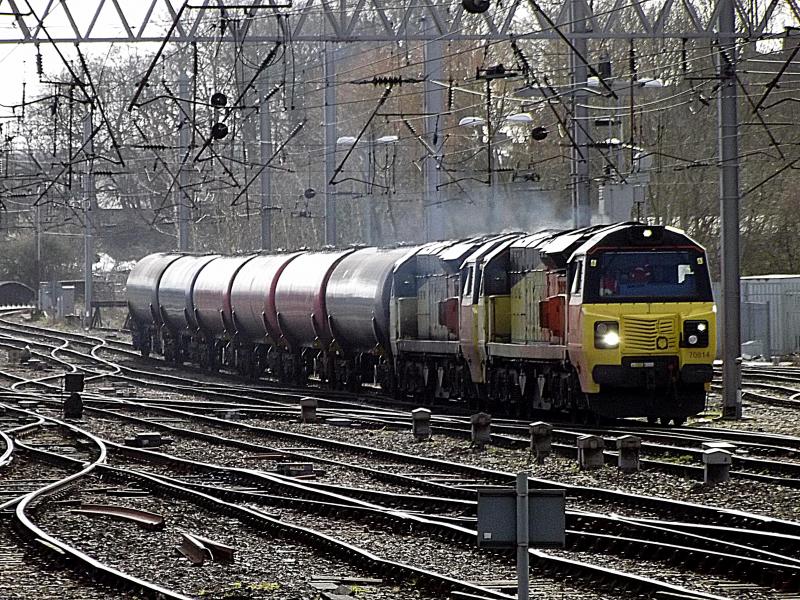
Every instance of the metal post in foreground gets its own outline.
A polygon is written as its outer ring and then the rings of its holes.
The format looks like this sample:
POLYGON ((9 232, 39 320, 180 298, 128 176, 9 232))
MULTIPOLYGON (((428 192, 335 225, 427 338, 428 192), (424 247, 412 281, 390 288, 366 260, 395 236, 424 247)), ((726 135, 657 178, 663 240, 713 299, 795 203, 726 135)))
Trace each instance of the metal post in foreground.
POLYGON ((719 18, 719 50, 718 54, 720 86, 718 101, 720 170, 720 206, 722 237, 721 242, 722 264, 723 381, 723 417, 742 418, 741 371, 740 304, 739 219, 739 198, 738 127, 737 99, 735 10, 733 0, 721 0, 719 18))
POLYGON ((529 547, 550 547, 563 548, 565 544, 565 490, 530 490, 528 486, 528 476, 525 472, 517 474, 516 487, 492 488, 479 488, 477 492, 477 545, 481 547, 512 550, 517 550, 518 600, 529 600, 529 547))
POLYGON ((528 551, 529 539, 528 481, 528 474, 524 472, 517 475, 516 489, 517 495, 517 508, 516 512, 517 522, 517 563, 518 593, 518 600, 528 600, 529 596, 529 555, 528 551))

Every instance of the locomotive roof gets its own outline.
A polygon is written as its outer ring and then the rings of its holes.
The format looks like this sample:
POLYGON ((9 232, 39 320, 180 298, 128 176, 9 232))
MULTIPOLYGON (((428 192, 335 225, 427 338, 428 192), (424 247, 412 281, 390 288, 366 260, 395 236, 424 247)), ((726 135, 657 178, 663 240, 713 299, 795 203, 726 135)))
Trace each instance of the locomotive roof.
POLYGON ((461 268, 463 268, 470 263, 475 263, 482 260, 487 260, 501 249, 507 248, 514 240, 519 238, 520 233, 512 233, 497 236, 487 240, 476 248, 465 260, 461 268))
POLYGON ((605 247, 624 248, 653 248, 661 246, 685 246, 690 245, 702 250, 702 246, 695 241, 681 230, 669 226, 659 225, 650 225, 633 222, 618 224, 597 232, 579 247, 575 249, 574 254, 585 254, 601 245, 605 247))
POLYGON ((534 248, 538 246, 557 235, 561 234, 564 230, 548 229, 536 233, 524 235, 515 241, 512 245, 513 248, 534 248))

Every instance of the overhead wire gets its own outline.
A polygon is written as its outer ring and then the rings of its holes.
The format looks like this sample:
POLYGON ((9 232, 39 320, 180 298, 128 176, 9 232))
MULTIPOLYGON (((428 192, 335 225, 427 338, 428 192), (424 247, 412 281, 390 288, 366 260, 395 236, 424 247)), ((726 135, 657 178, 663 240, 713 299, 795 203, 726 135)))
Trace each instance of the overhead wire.
MULTIPOLYGON (((367 99, 362 100, 365 102, 369 102, 371 100, 367 99)), ((414 95, 413 93, 409 93, 408 95, 414 95)), ((292 47, 292 53, 294 50, 293 45, 292 47)), ((472 49, 468 51, 474 51, 474 49, 472 49)), ((340 84, 338 85, 342 85, 344 84, 340 84)), ((340 105, 343 103, 339 103, 340 105)), ((652 110, 656 110, 658 109, 654 109, 652 110)), ((657 100, 656 104, 658 102, 657 100)), ((667 108, 669 108, 668 106, 667 108)))

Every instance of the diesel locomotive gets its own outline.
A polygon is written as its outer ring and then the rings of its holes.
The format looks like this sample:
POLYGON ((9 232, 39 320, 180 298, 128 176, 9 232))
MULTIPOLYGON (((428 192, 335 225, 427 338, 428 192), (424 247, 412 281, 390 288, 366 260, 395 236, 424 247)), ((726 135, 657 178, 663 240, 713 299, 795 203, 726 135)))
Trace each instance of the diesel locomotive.
POLYGON ((328 386, 355 390, 364 384, 378 385, 399 397, 457 402, 511 415, 527 415, 536 410, 610 417, 639 416, 679 424, 702 410, 714 370, 716 317, 705 250, 682 231, 666 226, 624 223, 573 230, 499 234, 399 248, 364 248, 234 256, 158 253, 142 258, 129 275, 127 290, 134 345, 145 357, 154 352, 175 363, 191 362, 212 369, 232 369, 249 378, 266 374, 286 382, 301 383, 314 380, 328 386))

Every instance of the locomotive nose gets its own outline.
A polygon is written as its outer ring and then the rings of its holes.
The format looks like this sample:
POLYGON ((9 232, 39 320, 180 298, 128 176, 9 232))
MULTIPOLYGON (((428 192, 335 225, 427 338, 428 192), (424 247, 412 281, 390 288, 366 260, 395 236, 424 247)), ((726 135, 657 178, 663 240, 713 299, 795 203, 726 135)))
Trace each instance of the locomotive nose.
POLYGON ((620 325, 620 336, 622 343, 622 354, 651 353, 665 353, 676 352, 679 346, 679 325, 680 319, 678 314, 644 314, 642 315, 626 315, 622 317, 620 325))

